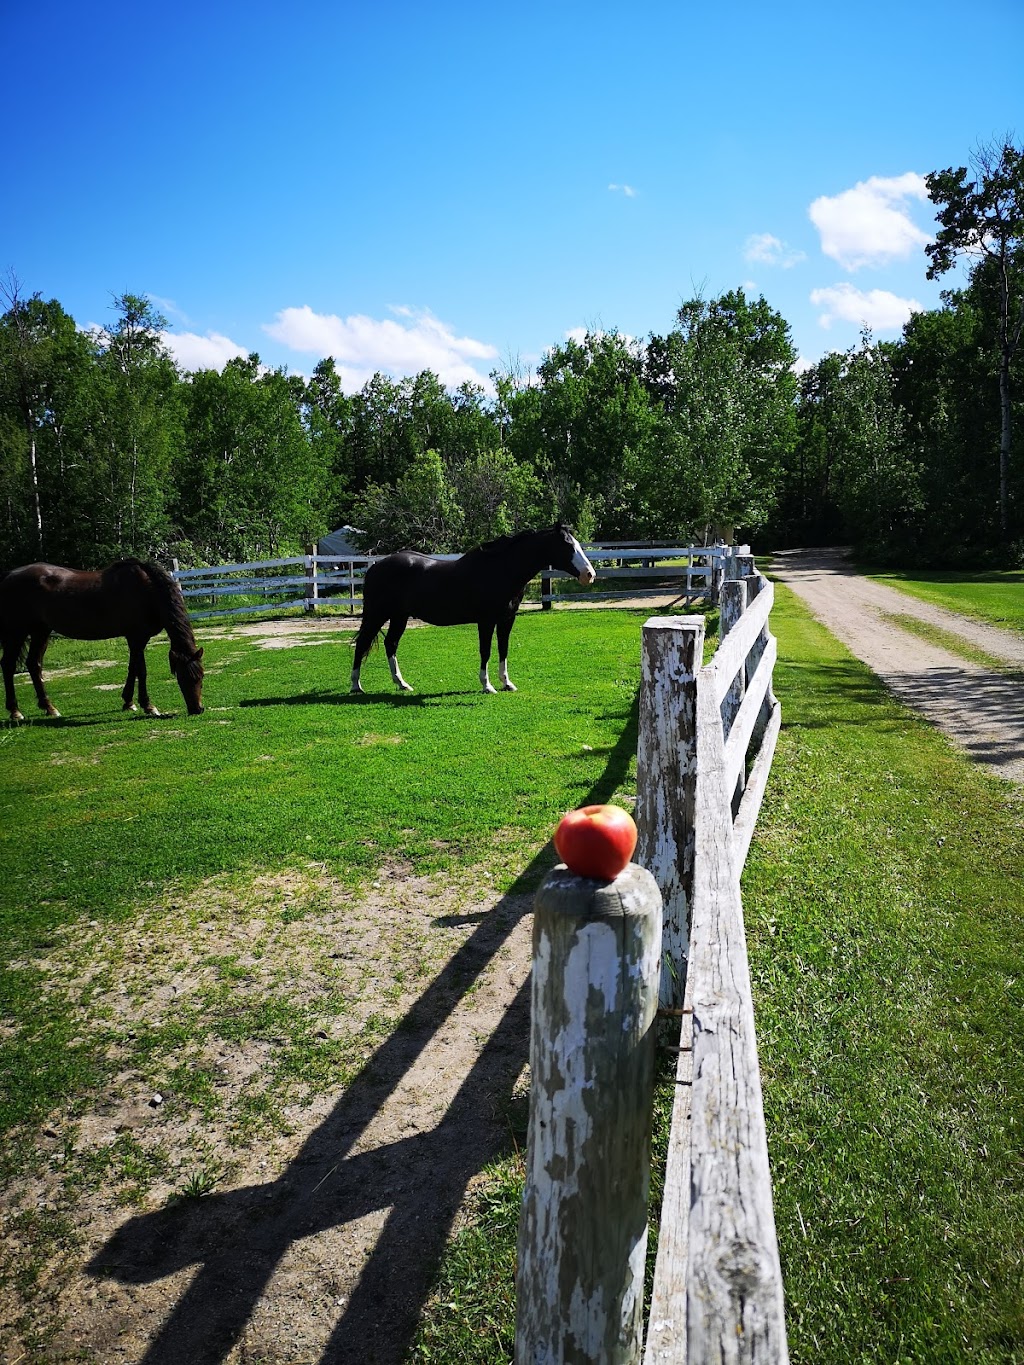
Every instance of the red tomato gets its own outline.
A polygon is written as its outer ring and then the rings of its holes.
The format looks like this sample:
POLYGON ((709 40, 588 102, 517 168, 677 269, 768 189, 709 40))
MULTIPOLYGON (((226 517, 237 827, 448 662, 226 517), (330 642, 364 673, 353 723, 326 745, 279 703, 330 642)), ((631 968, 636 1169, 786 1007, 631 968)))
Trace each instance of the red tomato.
POLYGON ((578 875, 611 881, 627 866, 637 843, 638 832, 634 820, 626 810, 613 805, 591 805, 567 813, 561 820, 554 834, 554 842, 557 853, 570 870, 578 875))

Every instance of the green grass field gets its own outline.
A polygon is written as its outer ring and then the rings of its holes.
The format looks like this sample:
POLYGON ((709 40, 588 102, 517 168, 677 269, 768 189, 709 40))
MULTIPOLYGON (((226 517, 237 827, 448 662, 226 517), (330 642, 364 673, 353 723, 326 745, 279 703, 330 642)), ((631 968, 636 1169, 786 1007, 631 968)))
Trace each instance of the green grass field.
MULTIPOLYGON (((81 933, 83 946, 107 935, 158 969, 162 916, 183 942, 214 888, 242 903, 259 876, 329 877, 358 888, 388 862, 456 876, 486 867, 500 889, 536 875, 557 816, 588 799, 629 801, 634 787, 640 614, 623 611, 527 613, 514 632, 511 673, 521 692, 486 698, 476 691, 475 630, 410 630, 402 643, 402 669, 418 693, 395 696, 380 652, 364 668, 365 699, 348 698, 349 653, 336 643, 263 650, 252 639, 207 637, 206 715, 187 718, 159 647, 152 651, 151 692, 173 716, 156 722, 119 712, 124 646, 60 642, 51 649, 52 693, 65 719, 0 730, 0 929, 5 947, 0 987, 0 1068, 6 1181, 33 1161, 29 1136, 57 1102, 84 1114, 116 1067, 158 1078, 170 1052, 188 1055, 214 1034, 267 1040, 267 1075, 233 1136, 243 1146, 282 1122, 282 1096, 328 1089, 400 1022, 386 1007, 369 1019, 354 1051, 312 1042, 313 1018, 275 983, 241 1009, 234 995, 249 968, 228 952, 205 960, 211 983, 203 998, 160 1027, 118 1025, 98 1004, 120 981, 94 980, 70 994, 48 980, 47 957, 81 933), (96 1029, 82 1029, 91 1000, 96 1029), (119 663, 85 670, 98 657, 119 663)), ((773 622, 781 645, 775 688, 784 708, 784 729, 743 886, 793 1362, 1009 1362, 1024 1359, 1024 895, 1022 805, 903 708, 780 587, 773 622)), ((514 1147, 522 1115, 509 1115, 509 1155, 489 1168, 450 1247, 412 1352, 420 1361, 507 1361, 522 1158, 514 1147)), ((114 1182, 129 1204, 168 1172, 127 1139, 74 1180, 114 1182)), ((38 1247, 59 1246, 65 1231, 56 1213, 26 1210, 15 1231, 38 1247)), ((183 1103, 216 1118, 216 1094, 204 1070, 175 1075, 183 1103)), ((278 924, 315 926, 322 907, 315 888, 274 905, 278 924)), ((196 1155, 192 1194, 215 1180, 196 1155)), ((672 1092, 666 1083, 659 1096, 659 1144, 672 1092)))
POLYGON ((923 601, 1024 634, 1024 570, 968 573, 960 571, 871 572, 870 576, 877 581, 900 590, 923 601))
MULTIPOLYGON (((59 1094, 97 1079, 97 1051, 40 985, 34 958, 44 955, 54 931, 74 922, 122 922, 168 897, 182 904, 206 877, 248 881, 257 873, 314 863, 345 882, 365 881, 385 862, 409 863, 418 873, 487 863, 498 880, 513 881, 548 838, 560 814, 588 797, 607 799, 627 780, 634 747, 640 616, 629 612, 527 613, 513 636, 510 671, 521 692, 487 697, 478 690, 476 628, 408 631, 401 648, 402 667, 417 693, 395 694, 381 649, 364 666, 365 697, 349 697, 350 650, 329 642, 266 650, 251 640, 205 635, 205 715, 190 719, 167 669, 165 648, 151 647, 151 692, 160 708, 177 713, 158 721, 122 713, 117 690, 124 682, 124 644, 59 641, 48 653, 49 686, 63 719, 0 729, 3 776, 0 792, 0 935, 5 945, 0 1004, 19 1028, 4 1048, 0 1127, 39 1117, 59 1094), (83 670, 83 662, 121 655, 118 664, 83 670)), ((27 715, 35 701, 24 676, 19 691, 27 715)))
MULTIPOLYGON (((786 588, 778 587, 773 625, 781 646, 775 686, 785 717, 772 775, 744 878, 744 896, 791 1357, 795 1365, 1007 1363, 1024 1359, 1024 931, 1024 806, 1003 786, 974 768, 933 730, 894 701, 875 677, 819 626, 786 588)), ((422 1360, 507 1360, 518 1192, 516 1159, 494 1169, 471 1224, 453 1246, 419 1345, 422 1360)), ((667 1068, 656 1115, 656 1147, 663 1153, 672 1096, 667 1068)), ((656 1171, 651 1211, 661 1191, 656 1171)))

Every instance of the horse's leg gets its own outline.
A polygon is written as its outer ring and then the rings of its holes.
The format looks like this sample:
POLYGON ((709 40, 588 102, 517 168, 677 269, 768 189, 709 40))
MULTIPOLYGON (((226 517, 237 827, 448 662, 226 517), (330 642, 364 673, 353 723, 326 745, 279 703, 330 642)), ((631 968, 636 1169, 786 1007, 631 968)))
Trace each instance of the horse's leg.
POLYGON ((359 694, 363 692, 360 682, 360 672, 363 661, 366 655, 387 618, 375 615, 367 614, 364 603, 363 620, 356 637, 354 658, 350 684, 350 693, 359 694))
POLYGON ((501 683, 503 690, 516 691, 516 687, 511 681, 508 674, 508 658, 509 638, 515 619, 515 612, 502 618, 497 622, 496 629, 501 683))
POLYGON ((26 661, 26 665, 35 690, 39 707, 50 717, 59 718, 60 714, 46 693, 42 675, 42 663, 51 633, 47 627, 39 627, 31 632, 29 649, 26 661))
POLYGON ((122 690, 123 711, 137 711, 134 700, 135 686, 137 677, 136 666, 136 655, 134 646, 129 641, 129 661, 126 682, 122 690))
POLYGON ((394 683, 403 690, 412 692, 412 688, 404 679, 400 671, 397 659, 397 650, 400 639, 407 625, 408 617, 391 618, 389 628, 385 637, 385 652, 394 683))
POLYGON ((138 686, 138 701, 144 712, 151 717, 160 717, 161 713, 151 702, 148 692, 147 679, 147 669, 145 652, 149 637, 134 636, 128 639, 129 653, 129 670, 125 686, 122 692, 123 710, 134 711, 133 694, 136 682, 138 686))
POLYGON ((497 689, 489 682, 488 667, 495 625, 492 620, 478 622, 478 627, 480 654, 480 682, 485 693, 495 693, 497 689))
POLYGON ((0 656, 0 669, 3 675, 5 691, 5 704, 12 722, 21 722, 25 718, 18 708, 14 688, 14 676, 25 637, 17 634, 6 634, 2 641, 2 656, 0 656))

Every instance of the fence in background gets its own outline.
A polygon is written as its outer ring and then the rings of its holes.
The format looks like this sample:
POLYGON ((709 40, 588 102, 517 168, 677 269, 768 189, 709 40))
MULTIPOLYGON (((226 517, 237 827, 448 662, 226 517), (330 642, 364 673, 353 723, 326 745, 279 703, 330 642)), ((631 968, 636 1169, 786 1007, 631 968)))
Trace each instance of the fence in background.
MULTIPOLYGON (((174 574, 188 603, 192 619, 300 608, 310 612, 326 606, 354 614, 361 610, 362 582, 374 556, 342 558, 310 553, 302 556, 183 570, 174 563, 174 574)), ((730 560, 747 547, 716 546, 624 545, 586 547, 599 579, 596 586, 583 589, 571 576, 552 569, 540 575, 540 603, 545 609, 580 598, 611 601, 672 593, 680 604, 689 605, 700 599, 715 603, 730 560)), ((459 555, 435 555, 438 559, 457 559, 459 555)))
POLYGON ((643 1335, 635 1298, 642 1293, 646 1189, 632 1181, 638 1131, 649 1130, 654 1082, 617 1091, 607 1077, 649 1077, 653 1007, 679 1027, 675 1096, 644 1365, 708 1365, 716 1361, 784 1365, 788 1351, 739 881, 773 758, 781 717, 771 686, 776 647, 767 625, 774 592, 747 555, 732 557, 721 595, 722 639, 712 661, 703 666, 704 622, 700 617, 652 617, 644 626, 639 738, 636 863, 651 873, 648 889, 623 877, 597 898, 594 883, 557 869, 538 894, 535 933, 530 1139, 519 1258, 516 1360, 520 1363, 586 1357, 633 1365, 641 1359, 643 1335), (595 1236, 592 1201, 621 1186, 625 1191, 611 1213, 631 1231, 628 1247, 595 1236), (622 970, 614 972, 601 949, 616 942, 622 970), (650 916, 658 918, 660 944, 650 948, 650 916), (613 1129, 596 1097, 617 1106, 613 1129), (602 1112, 600 1140, 589 1116, 602 1112))

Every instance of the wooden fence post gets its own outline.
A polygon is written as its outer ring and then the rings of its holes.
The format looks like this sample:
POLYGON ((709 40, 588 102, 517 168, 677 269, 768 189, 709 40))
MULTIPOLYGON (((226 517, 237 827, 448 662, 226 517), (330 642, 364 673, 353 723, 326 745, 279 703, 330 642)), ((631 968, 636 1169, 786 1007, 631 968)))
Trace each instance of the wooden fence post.
POLYGON ((541 575, 541 600, 542 610, 547 611, 552 609, 553 604, 550 599, 552 586, 552 578, 549 572, 544 571, 541 575))
POLYGON ((307 546, 305 554, 306 586, 306 595, 305 612, 311 613, 316 611, 318 592, 316 561, 316 546, 312 544, 307 546))
POLYGON ((561 864, 548 875, 535 898, 530 1059, 531 1091, 526 1180, 519 1226, 515 1365, 560 1365, 580 1361, 633 1365, 641 1359, 656 1017, 661 935, 661 899, 653 876, 633 863, 611 883, 578 877, 561 864))
POLYGON ((689 947, 689 906, 692 897, 696 768, 696 677, 702 665, 705 625, 703 616, 684 617, 651 617, 642 627, 642 670, 639 715, 636 821, 639 833, 636 860, 654 875, 663 899, 662 973, 660 999, 662 1006, 682 1007, 686 963, 689 947))
POLYGON ((711 570, 710 587, 710 599, 713 604, 718 602, 723 582, 729 574, 730 560, 727 554, 712 553, 706 558, 711 570))

